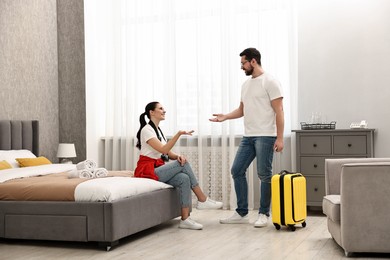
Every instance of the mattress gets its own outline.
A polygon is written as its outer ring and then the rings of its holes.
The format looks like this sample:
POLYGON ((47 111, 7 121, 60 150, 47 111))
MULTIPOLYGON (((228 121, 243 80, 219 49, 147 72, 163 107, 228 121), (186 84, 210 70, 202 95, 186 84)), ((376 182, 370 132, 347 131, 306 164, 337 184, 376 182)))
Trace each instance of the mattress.
POLYGON ((2 170, 0 176, 0 200, 39 201, 66 201, 89 202, 109 202, 158 190, 172 188, 172 186, 158 181, 144 178, 135 178, 132 171, 110 171, 107 177, 89 179, 77 178, 69 178, 67 173, 77 166, 70 164, 50 164, 44 165, 2 170))

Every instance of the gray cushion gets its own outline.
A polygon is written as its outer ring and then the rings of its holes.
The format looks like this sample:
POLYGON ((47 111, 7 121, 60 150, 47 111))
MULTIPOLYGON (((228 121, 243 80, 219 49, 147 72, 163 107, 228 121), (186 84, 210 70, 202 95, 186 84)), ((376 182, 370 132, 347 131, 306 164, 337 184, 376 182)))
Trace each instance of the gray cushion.
POLYGON ((336 222, 340 222, 340 195, 328 195, 323 198, 323 203, 322 207, 323 209, 323 213, 333 221, 336 222))
POLYGON ((382 162, 389 162, 390 158, 340 158, 334 159, 325 159, 325 180, 326 186, 325 184, 326 195, 335 194, 340 194, 340 190, 341 170, 343 165, 351 163, 359 163, 382 162))

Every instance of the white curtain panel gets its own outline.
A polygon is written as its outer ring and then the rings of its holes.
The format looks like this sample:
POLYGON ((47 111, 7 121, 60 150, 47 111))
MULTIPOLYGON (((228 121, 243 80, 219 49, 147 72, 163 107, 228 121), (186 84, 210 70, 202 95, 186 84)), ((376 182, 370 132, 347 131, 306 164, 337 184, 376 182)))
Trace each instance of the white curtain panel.
MULTIPOLYGON (((85 0, 85 13, 87 104, 87 157, 99 160, 99 164, 113 170, 134 169, 139 155, 135 145, 135 136, 139 126, 139 117, 148 102, 159 101, 167 111, 166 120, 160 125, 166 137, 172 136, 179 130, 195 130, 193 137, 182 137, 175 147, 175 151, 187 156, 196 173, 202 188, 212 198, 223 201, 226 208, 234 208, 236 203, 230 170, 238 144, 243 133, 243 120, 239 119, 220 123, 213 123, 208 120, 215 113, 227 113, 239 106, 241 85, 247 78, 241 69, 239 53, 248 47, 255 47, 261 51, 263 68, 281 81, 285 97, 286 137, 288 141, 291 128, 291 94, 294 90, 296 76, 295 65, 295 33, 294 8, 288 0, 199 0, 195 1, 183 0, 107 0, 103 1, 85 0)), ((250 207, 258 207, 259 186, 256 172, 251 166, 248 172, 250 207)), ((291 166, 290 152, 288 156, 280 155, 274 165, 275 171, 279 171, 284 159, 291 166)))

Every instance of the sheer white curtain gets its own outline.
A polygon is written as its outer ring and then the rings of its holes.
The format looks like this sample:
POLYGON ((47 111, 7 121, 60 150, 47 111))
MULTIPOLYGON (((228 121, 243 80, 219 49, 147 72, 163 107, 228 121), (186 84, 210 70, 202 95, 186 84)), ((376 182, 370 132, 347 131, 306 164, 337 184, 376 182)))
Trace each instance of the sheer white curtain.
MULTIPOLYGON (((261 51, 263 68, 278 78, 281 82, 285 96, 286 126, 285 132, 288 136, 290 132, 290 88, 293 83, 294 43, 293 9, 289 0, 166 0, 98 1, 85 0, 86 71, 87 91, 87 157, 99 160, 99 165, 114 169, 134 169, 138 156, 138 151, 134 148, 135 136, 139 126, 139 116, 148 102, 159 101, 167 111, 167 116, 161 127, 166 136, 173 135, 178 130, 196 130, 193 137, 182 137, 175 147, 175 151, 186 155, 196 171, 201 186, 211 197, 223 201, 227 208, 235 203, 231 184, 230 169, 243 128, 242 118, 222 123, 211 123, 208 119, 215 113, 226 113, 238 107, 240 100, 240 88, 246 77, 240 66, 239 53, 247 47, 256 47, 261 51)), ((257 177, 251 166, 249 171, 251 207, 255 206, 258 193, 257 177)))

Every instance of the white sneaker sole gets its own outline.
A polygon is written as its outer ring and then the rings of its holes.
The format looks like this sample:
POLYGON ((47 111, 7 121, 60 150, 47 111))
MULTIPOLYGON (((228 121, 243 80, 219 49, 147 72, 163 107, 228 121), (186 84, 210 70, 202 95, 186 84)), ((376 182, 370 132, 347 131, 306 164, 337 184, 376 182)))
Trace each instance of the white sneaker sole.
POLYGON ((247 224, 249 223, 249 219, 245 219, 241 220, 221 220, 219 221, 221 225, 222 224, 247 224))
POLYGON ((204 228, 202 227, 197 227, 189 226, 179 225, 179 228, 182 229, 198 230, 200 230, 204 228))
POLYGON ((221 209, 222 207, 223 206, 209 207, 197 207, 199 206, 195 207, 199 210, 208 210, 217 209, 221 209))
POLYGON ((265 227, 269 224, 268 223, 262 224, 256 224, 255 222, 254 227, 256 228, 260 228, 265 227))

